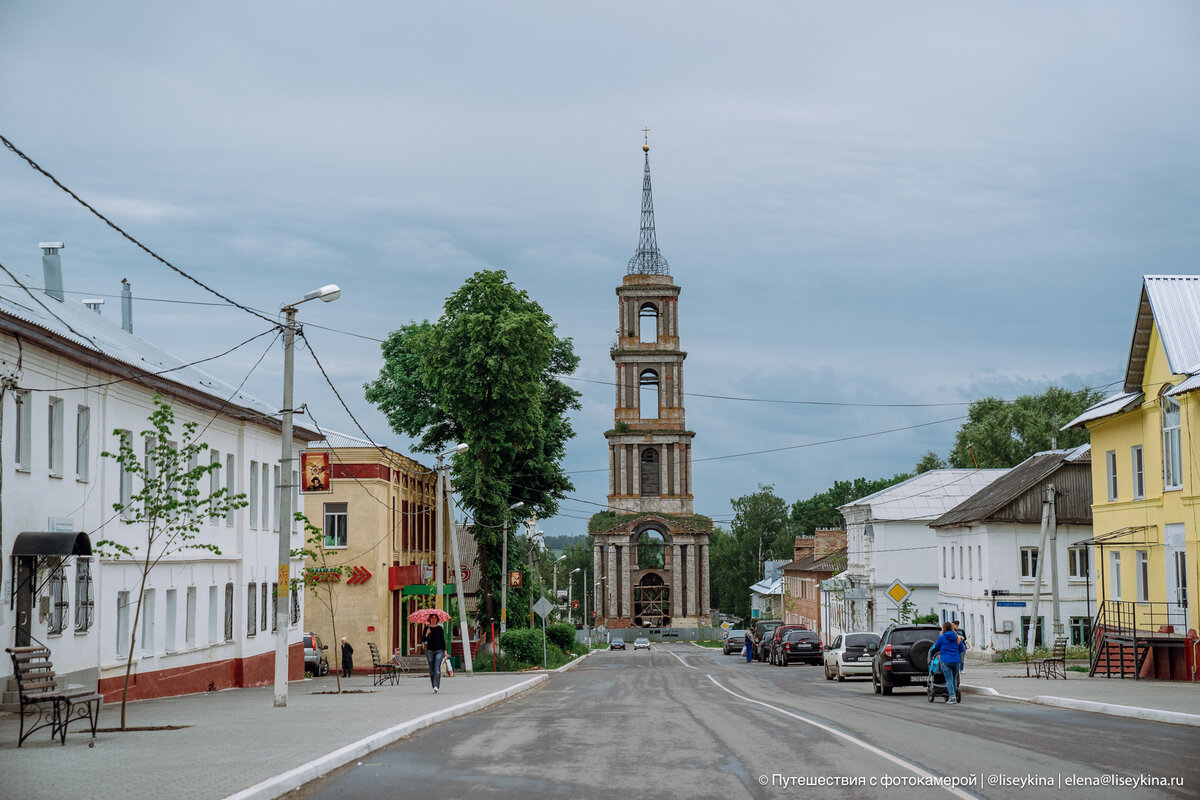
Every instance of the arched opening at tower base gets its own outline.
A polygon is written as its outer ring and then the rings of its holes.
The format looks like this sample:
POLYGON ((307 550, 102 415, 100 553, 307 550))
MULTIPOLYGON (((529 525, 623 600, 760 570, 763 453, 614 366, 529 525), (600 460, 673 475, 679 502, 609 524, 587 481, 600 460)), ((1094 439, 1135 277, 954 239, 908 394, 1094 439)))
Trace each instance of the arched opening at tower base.
POLYGON ((670 590, 665 584, 662 576, 654 572, 648 572, 640 579, 634 593, 634 615, 633 624, 637 627, 670 627, 670 590))

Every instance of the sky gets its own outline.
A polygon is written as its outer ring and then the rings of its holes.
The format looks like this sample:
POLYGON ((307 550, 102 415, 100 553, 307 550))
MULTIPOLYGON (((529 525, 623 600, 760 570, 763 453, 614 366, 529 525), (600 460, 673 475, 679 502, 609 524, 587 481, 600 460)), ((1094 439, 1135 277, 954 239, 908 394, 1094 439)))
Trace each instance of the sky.
MULTIPOLYGON (((444 300, 476 269, 501 268, 549 312, 582 359, 573 384, 583 395, 564 465, 576 485, 557 516, 539 523, 547 534, 580 534, 607 494, 605 430, 612 427, 616 293, 638 239, 644 127, 649 129, 658 243, 679 286, 686 392, 787 402, 687 398, 693 441, 695 511, 726 523, 733 499, 768 483, 788 501, 809 497, 840 480, 908 472, 926 450, 947 454, 970 400, 1041 392, 1047 385, 1107 387, 1123 377, 1143 274, 1196 274, 1200 239, 1200 7, 1195 2, 831 3, 261 3, 0 2, 0 133, 156 253, 237 302, 274 316, 279 307, 328 282, 342 286, 339 301, 299 308, 308 341, 369 438, 408 454, 410 446, 362 396, 382 365, 378 341, 405 322, 440 317, 444 300)), ((0 264, 41 278, 39 241, 64 241, 63 276, 69 297, 108 297, 103 313, 119 323, 121 278, 134 286, 134 331, 189 361, 217 354, 268 328, 267 323, 216 299, 137 249, 6 149, 0 149, 0 264)), ((282 350, 258 341, 206 366, 211 373, 274 404, 282 395, 282 350)), ((361 435, 306 351, 297 354, 296 399, 322 428, 361 435)))

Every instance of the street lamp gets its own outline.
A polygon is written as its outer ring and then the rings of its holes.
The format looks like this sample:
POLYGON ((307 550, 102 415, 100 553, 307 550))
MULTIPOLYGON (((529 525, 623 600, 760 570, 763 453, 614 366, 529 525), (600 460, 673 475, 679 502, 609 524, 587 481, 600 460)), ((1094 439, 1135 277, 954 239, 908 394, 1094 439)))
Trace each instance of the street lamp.
POLYGON ((566 559, 566 555, 565 554, 556 559, 553 565, 553 601, 556 610, 559 606, 559 599, 557 593, 557 570, 559 563, 566 559))
POLYGON ((340 297, 340 287, 330 284, 309 292, 301 300, 280 307, 285 319, 283 324, 284 342, 284 376, 281 434, 282 439, 280 465, 281 473, 278 548, 278 572, 275 615, 276 627, 274 681, 274 707, 286 707, 288 694, 288 619, 290 595, 290 579, 292 512, 292 491, 296 488, 291 482, 294 363, 294 348, 297 306, 314 299, 319 299, 323 302, 332 302, 340 297))
POLYGON ((524 506, 524 501, 518 501, 510 506, 504 516, 503 523, 502 568, 503 574, 501 620, 500 628, 502 634, 506 631, 507 615, 507 588, 509 581, 509 576, 507 566, 509 513, 524 506))
MULTIPOLYGON (((531 517, 530 521, 527 526, 528 547, 529 546, 528 554, 530 573, 530 590, 528 595, 529 601, 529 625, 532 629, 534 620, 533 605, 533 587, 534 565, 533 554, 538 545, 537 538, 545 533, 543 530, 535 529, 536 521, 536 517, 531 517)), ((539 593, 540 595, 541 578, 540 573, 538 577, 539 593)))
POLYGON ((576 568, 568 574, 568 607, 569 621, 573 624, 573 604, 572 600, 573 588, 573 581, 570 576, 581 571, 582 568, 576 568))
MULTIPOLYGON (((444 553, 444 541, 445 529, 443 484, 442 475, 445 468, 444 460, 445 456, 465 452, 470 446, 466 443, 461 443, 437 455, 436 463, 437 477, 437 497, 436 572, 436 608, 443 611, 444 553)), ((464 610, 460 608, 460 616, 464 610)))

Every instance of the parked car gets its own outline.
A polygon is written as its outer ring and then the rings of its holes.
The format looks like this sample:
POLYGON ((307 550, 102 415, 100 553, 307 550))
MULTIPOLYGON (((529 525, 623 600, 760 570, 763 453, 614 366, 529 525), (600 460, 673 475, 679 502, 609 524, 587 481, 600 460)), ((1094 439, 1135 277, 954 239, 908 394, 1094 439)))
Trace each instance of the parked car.
POLYGON ((761 661, 766 657, 765 647, 770 634, 778 627, 783 624, 783 620, 761 620, 755 623, 751 631, 751 640, 754 645, 754 658, 761 661))
POLYGON ((838 636, 824 649, 824 670, 826 679, 844 681, 847 676, 857 675, 871 676, 873 656, 866 650, 870 644, 878 647, 879 634, 872 632, 849 632, 838 636))
POLYGON ((312 632, 303 633, 303 639, 305 663, 305 672, 318 676, 328 675, 329 667, 326 651, 329 647, 323 644, 319 636, 312 632))
POLYGON ((807 626, 800 624, 791 624, 789 625, 781 625, 775 628, 768 637, 765 649, 766 651, 762 659, 772 664, 778 664, 780 661, 780 654, 782 649, 784 636, 794 630, 808 630, 807 626))
POLYGON ((640 649, 645 649, 649 651, 650 647, 650 639, 643 637, 637 637, 633 643, 633 648, 635 652, 640 649))
POLYGON ((621 637, 615 637, 610 640, 609 650, 620 650, 624 651, 626 647, 624 639, 621 637))
POLYGON ((724 641, 723 648, 723 654, 728 655, 732 653, 740 653, 744 648, 746 635, 750 632, 744 629, 734 629, 729 631, 724 641))
POLYGON ((822 648, 820 640, 820 636, 817 632, 805 629, 797 629, 786 632, 779 643, 775 663, 781 666, 787 666, 792 662, 799 662, 815 665, 821 663, 822 657, 822 648))
POLYGON ((873 649, 868 647, 867 652, 872 654, 872 683, 876 694, 891 695, 894 688, 917 684, 924 685, 928 680, 929 652, 940 633, 940 626, 932 624, 893 624, 886 629, 873 649))

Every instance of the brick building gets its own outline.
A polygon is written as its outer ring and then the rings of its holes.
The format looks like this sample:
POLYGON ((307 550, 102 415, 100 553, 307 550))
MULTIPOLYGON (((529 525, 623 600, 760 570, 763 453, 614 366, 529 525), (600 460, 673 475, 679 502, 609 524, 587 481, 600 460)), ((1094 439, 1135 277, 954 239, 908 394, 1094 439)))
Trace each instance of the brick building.
POLYGON ((810 629, 823 633, 820 584, 843 570, 846 563, 846 531, 839 529, 817 529, 813 537, 801 536, 796 537, 793 562, 783 566, 784 583, 783 602, 785 624, 805 624, 810 629))

